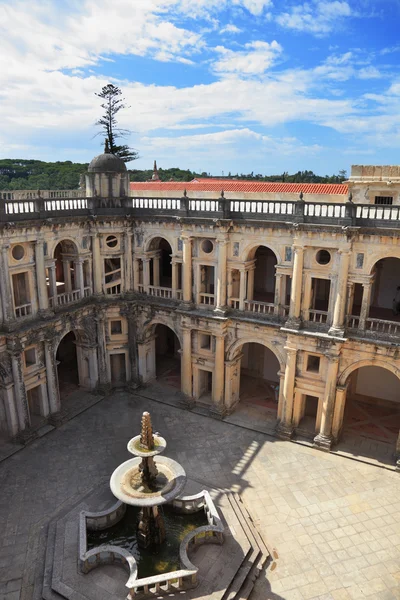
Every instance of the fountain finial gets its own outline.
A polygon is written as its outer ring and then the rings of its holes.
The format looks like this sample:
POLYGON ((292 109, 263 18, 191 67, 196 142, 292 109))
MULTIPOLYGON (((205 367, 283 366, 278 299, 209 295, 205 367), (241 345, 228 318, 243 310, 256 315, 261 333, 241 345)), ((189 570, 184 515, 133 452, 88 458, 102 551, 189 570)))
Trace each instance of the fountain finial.
POLYGON ((140 445, 150 451, 154 450, 154 439, 152 426, 150 413, 146 411, 142 416, 141 426, 140 445))

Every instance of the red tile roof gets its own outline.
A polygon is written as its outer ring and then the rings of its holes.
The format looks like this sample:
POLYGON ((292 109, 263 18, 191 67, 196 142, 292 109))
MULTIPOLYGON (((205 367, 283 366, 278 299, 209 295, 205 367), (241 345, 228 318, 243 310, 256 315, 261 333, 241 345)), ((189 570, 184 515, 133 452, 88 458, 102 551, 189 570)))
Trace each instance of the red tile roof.
POLYGON ((162 182, 158 181, 142 182, 130 182, 130 189, 133 191, 137 190, 143 191, 147 190, 156 191, 168 191, 185 190, 189 191, 220 192, 223 188, 224 192, 275 193, 291 193, 318 194, 347 195, 348 191, 348 186, 343 184, 298 183, 265 182, 227 179, 214 179, 201 178, 186 182, 162 182))

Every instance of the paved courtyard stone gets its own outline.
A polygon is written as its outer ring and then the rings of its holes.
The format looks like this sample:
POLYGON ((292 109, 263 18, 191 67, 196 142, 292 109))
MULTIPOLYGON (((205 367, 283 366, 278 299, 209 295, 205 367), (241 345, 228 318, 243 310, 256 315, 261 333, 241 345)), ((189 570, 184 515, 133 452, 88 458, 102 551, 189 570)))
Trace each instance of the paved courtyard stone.
POLYGON ((400 599, 400 474, 303 446, 276 440, 263 434, 134 395, 121 392, 108 397, 62 426, 11 456, 0 464, 0 599, 38 600, 37 566, 43 559, 43 539, 48 521, 65 506, 89 491, 129 456, 125 445, 137 430, 143 410, 151 411, 154 426, 168 441, 168 456, 181 462, 187 473, 209 486, 230 489, 241 495, 272 555, 272 562, 258 580, 251 596, 252 600, 342 600, 364 598, 383 600, 400 599))

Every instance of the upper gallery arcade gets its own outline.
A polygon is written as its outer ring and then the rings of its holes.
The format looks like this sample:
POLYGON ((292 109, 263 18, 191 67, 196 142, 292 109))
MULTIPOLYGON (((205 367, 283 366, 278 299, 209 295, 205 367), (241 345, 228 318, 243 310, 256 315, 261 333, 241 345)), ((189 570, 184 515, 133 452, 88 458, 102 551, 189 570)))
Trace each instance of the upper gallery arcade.
POLYGON ((101 390, 158 383, 180 392, 181 402, 190 407, 199 404, 221 418, 249 406, 269 431, 285 439, 304 436, 326 451, 348 436, 358 439, 357 453, 369 452, 373 446, 364 440, 374 440, 393 462, 400 453, 399 433, 400 425, 400 290, 400 167, 354 166, 348 182, 340 185, 263 183, 228 180, 200 179, 188 183, 164 182, 131 183, 124 162, 107 152, 92 160, 80 191, 0 192, 0 435, 28 440, 50 419, 55 424, 74 390, 101 390))

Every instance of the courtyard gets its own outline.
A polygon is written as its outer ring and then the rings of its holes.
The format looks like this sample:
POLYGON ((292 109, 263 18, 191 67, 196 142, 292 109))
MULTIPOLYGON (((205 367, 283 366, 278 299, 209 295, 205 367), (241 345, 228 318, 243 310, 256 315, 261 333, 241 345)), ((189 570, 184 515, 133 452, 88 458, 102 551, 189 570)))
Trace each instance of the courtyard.
POLYGON ((65 505, 87 493, 102 480, 108 477, 117 465, 128 458, 126 443, 136 430, 143 410, 151 411, 155 430, 168 438, 168 455, 180 461, 191 478, 207 485, 234 490, 241 495, 273 557, 266 571, 262 573, 251 596, 251 600, 342 600, 364 598, 391 600, 400 597, 400 479, 397 473, 340 456, 321 452, 310 447, 279 441, 264 434, 151 400, 140 395, 119 392, 104 399, 62 426, 24 448, 0 464, 0 521, 1 533, 0 560, 0 599, 5 600, 37 600, 41 598, 43 547, 43 536, 49 521, 65 505))

